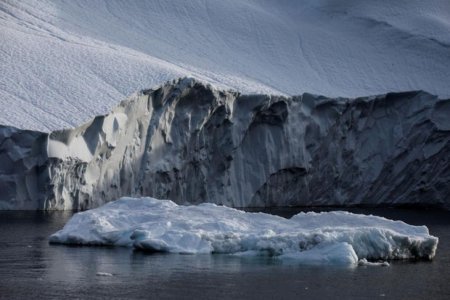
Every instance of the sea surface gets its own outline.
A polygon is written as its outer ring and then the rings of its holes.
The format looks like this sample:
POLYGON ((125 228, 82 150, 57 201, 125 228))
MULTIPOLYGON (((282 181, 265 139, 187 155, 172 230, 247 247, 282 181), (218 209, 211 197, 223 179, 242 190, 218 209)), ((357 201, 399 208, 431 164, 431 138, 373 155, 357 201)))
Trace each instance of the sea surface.
MULTIPOLYGON (((93 247, 74 247, 48 244, 49 235, 62 228, 71 216, 72 212, 0 212, 0 299, 108 299, 112 298, 129 299, 280 299, 306 298, 311 299, 346 299, 350 298, 367 299, 450 299, 450 212, 436 210, 388 209, 351 209, 352 212, 379 215, 417 225, 427 225, 431 234, 439 237, 438 251, 434 261, 395 261, 388 267, 353 267, 307 266, 265 258, 241 258, 228 255, 204 255, 148 254, 125 248, 93 247)), ((284 208, 265 211, 287 217, 304 210, 300 209, 284 208)))

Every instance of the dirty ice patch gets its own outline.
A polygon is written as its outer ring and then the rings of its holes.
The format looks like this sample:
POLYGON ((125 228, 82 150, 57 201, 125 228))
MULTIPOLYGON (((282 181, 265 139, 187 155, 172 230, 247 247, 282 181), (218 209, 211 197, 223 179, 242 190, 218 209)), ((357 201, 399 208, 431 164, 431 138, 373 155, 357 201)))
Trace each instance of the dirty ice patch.
POLYGON ((240 255, 266 255, 283 259, 292 259, 307 264, 321 264, 358 265, 358 261, 381 261, 397 259, 433 259, 439 239, 430 235, 426 226, 414 226, 380 217, 355 214, 346 212, 300 213, 289 219, 263 213, 251 213, 213 204, 182 206, 168 200, 159 200, 151 198, 122 198, 98 208, 75 214, 63 228, 50 237, 50 243, 89 245, 128 246, 148 251, 178 253, 222 253, 240 255))

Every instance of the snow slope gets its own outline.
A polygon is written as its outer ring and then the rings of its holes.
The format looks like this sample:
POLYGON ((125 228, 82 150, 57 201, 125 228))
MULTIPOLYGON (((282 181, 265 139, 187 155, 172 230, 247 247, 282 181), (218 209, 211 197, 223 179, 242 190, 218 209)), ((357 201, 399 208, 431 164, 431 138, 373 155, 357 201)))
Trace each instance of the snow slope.
POLYGON ((262 213, 248 213, 234 209, 209 203, 196 206, 180 206, 169 200, 159 200, 152 198, 123 198, 98 208, 75 214, 62 229, 50 237, 50 242, 68 244, 129 246, 150 251, 180 253, 221 253, 245 255, 267 255, 282 258, 296 259, 300 262, 310 264, 327 264, 356 265, 360 259, 363 264, 367 264, 367 260, 406 259, 414 258, 433 259, 439 239, 430 235, 426 226, 412 226, 400 221, 393 221, 380 217, 352 214, 347 212, 309 213, 300 213, 289 219, 262 213))
POLYGON ((30 129, 47 131, 78 125, 96 115, 104 113, 131 92, 156 85, 173 78, 187 75, 225 87, 235 88, 243 92, 260 92, 292 95, 307 92, 335 96, 358 96, 396 91, 421 89, 442 97, 450 96, 448 81, 450 74, 450 2, 446 0, 348 1, 306 0, 259 1, 183 0, 120 1, 60 0, 1 0, 0 5, 0 123, 30 129))

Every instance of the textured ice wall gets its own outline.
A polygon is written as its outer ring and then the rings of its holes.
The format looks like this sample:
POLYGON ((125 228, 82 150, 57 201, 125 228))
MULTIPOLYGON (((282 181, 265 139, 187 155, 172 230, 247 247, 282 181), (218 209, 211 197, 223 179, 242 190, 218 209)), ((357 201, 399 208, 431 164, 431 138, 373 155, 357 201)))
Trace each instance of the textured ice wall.
MULTIPOLYGON (((450 100, 441 100, 424 92, 392 93, 380 96, 351 99, 333 99, 307 94, 290 98, 262 95, 243 95, 233 92, 220 91, 191 79, 183 79, 131 96, 106 116, 99 116, 79 128, 53 132, 48 135, 14 131, 16 135, 34 137, 29 139, 12 138, 4 134, 9 128, 1 128, 0 150, 2 157, 11 155, 10 149, 21 153, 19 161, 29 161, 16 171, 8 171, 6 166, 0 165, 0 185, 11 192, 0 196, 1 207, 52 209, 82 209, 94 207, 123 196, 150 196, 182 203, 212 202, 237 207, 254 207, 300 205, 377 205, 428 204, 448 206, 450 195, 450 100), (30 178, 30 173, 41 191, 21 194, 22 198, 11 197, 16 189, 9 178, 16 178, 14 183, 30 178)), ((18 161, 10 157, 5 161, 18 161)))
POLYGON ((0 125, 0 209, 35 209, 39 207, 43 207, 46 197, 48 178, 48 174, 46 165, 47 161, 45 154, 45 146, 48 135, 44 133, 13 128, 0 125))

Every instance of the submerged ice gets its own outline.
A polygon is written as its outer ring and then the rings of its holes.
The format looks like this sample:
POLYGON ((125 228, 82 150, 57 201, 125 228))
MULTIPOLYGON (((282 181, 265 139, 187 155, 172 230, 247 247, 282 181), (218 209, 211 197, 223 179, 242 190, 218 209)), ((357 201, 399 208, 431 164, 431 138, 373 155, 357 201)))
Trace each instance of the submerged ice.
POLYGON ((58 231, 49 238, 51 243, 90 245, 127 246, 154 252, 187 253, 220 253, 240 255, 267 255, 283 259, 291 259, 310 264, 332 264, 355 265, 359 262, 398 259, 433 259, 439 239, 430 235, 426 226, 414 226, 380 217, 354 214, 346 212, 300 213, 289 219, 263 213, 250 213, 209 203, 188 206, 178 205, 171 201, 151 198, 122 198, 98 208, 75 214, 62 230, 58 231))

